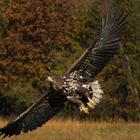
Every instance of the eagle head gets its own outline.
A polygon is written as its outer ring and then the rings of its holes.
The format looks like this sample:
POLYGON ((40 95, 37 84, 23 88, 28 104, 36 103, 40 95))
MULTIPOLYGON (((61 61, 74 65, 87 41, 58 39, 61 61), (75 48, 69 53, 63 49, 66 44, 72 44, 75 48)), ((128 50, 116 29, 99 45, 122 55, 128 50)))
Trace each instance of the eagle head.
POLYGON ((48 76, 47 78, 47 82, 48 81, 52 83, 54 83, 55 80, 50 76, 48 76))
POLYGON ((47 82, 48 81, 52 84, 53 88, 57 90, 61 90, 62 88, 62 83, 60 79, 55 77, 48 76, 47 78, 47 82))

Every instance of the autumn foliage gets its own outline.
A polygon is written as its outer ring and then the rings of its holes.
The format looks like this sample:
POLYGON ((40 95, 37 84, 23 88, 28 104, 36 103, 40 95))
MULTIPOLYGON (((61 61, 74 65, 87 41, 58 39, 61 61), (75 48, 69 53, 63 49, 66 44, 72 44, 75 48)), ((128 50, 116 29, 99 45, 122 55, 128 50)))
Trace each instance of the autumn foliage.
POLYGON ((0 88, 4 86, 7 81, 16 80, 24 78, 28 78, 35 77, 46 76, 46 73, 48 70, 47 66, 48 58, 53 57, 54 49, 59 49, 62 44, 68 45, 70 43, 70 39, 73 35, 71 31, 75 22, 74 18, 71 14, 71 10, 73 9, 76 2, 75 0, 68 1, 66 0, 28 0, 30 1, 24 0, 13 0, 11 1, 1 1, 0 4, 1 9, 0 10, 0 30, 1 28, 0 42, 0 88))

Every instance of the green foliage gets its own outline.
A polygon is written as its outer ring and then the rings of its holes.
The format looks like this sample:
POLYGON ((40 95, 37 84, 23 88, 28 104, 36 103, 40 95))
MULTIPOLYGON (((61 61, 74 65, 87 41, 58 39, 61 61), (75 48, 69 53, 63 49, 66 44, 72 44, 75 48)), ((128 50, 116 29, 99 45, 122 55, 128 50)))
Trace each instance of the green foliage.
POLYGON ((25 102, 27 106, 28 106, 36 100, 39 95, 37 92, 37 90, 33 88, 32 83, 34 82, 29 81, 31 82, 23 83, 14 83, 10 85, 9 90, 8 88, 5 92, 5 96, 9 96, 17 98, 19 101, 24 102, 25 102))

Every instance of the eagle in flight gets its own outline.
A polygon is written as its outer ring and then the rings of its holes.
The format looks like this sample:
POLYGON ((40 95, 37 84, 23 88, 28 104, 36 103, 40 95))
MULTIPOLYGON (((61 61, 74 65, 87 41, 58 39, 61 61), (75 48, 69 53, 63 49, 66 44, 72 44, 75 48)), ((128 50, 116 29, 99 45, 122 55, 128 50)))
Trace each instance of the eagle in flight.
POLYGON ((89 111, 93 109, 95 105, 99 102, 102 96, 103 92, 97 79, 93 83, 92 80, 104 67, 108 62, 114 55, 120 46, 120 38, 126 27, 126 14, 121 10, 113 6, 110 0, 104 0, 104 8, 101 13, 101 18, 102 28, 101 32, 98 36, 95 43, 92 43, 85 51, 82 55, 72 66, 66 73, 58 77, 54 76, 50 77, 52 76, 47 77, 47 79, 51 85, 46 94, 45 94, 36 102, 14 120, 9 122, 7 125, 0 129, 0 135, 4 135, 3 137, 18 135, 22 132, 26 133, 26 132, 34 130, 38 127, 40 127, 50 119, 64 108, 66 102, 71 102, 76 105, 79 110, 89 115, 89 111))

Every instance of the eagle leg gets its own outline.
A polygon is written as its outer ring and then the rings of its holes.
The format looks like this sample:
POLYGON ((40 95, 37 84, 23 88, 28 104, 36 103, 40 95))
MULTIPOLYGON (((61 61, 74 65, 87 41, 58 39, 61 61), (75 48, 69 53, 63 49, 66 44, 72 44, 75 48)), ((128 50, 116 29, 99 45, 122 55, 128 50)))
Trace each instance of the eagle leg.
POLYGON ((86 88, 86 84, 84 88, 84 84, 83 86, 77 86, 77 91, 81 93, 83 95, 88 99, 88 103, 86 104, 92 109, 93 109, 95 104, 93 100, 91 99, 90 98, 89 90, 86 88))
POLYGON ((89 111, 88 107, 86 107, 82 104, 81 106, 80 104, 80 108, 79 106, 81 113, 83 110, 84 113, 89 115, 89 111))
POLYGON ((79 108, 82 113, 83 110, 84 113, 89 114, 89 109, 86 107, 85 106, 82 102, 82 101, 77 98, 78 97, 72 96, 67 96, 67 99, 72 102, 78 104, 79 108))
POLYGON ((88 101, 89 101, 87 104, 89 107, 93 109, 95 104, 93 100, 88 97, 88 101))

